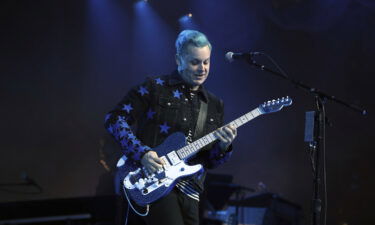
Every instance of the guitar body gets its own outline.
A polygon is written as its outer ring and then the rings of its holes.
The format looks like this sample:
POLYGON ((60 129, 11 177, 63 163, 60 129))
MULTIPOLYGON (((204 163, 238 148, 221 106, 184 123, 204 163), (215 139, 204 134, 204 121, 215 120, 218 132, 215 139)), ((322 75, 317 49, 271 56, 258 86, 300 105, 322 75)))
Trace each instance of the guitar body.
POLYGON ((176 150, 186 146, 186 138, 183 133, 177 132, 168 136, 162 144, 154 148, 153 149, 166 164, 164 170, 151 175, 147 174, 144 168, 138 165, 134 165, 132 161, 125 158, 121 158, 118 164, 119 165, 119 170, 127 195, 140 206, 145 206, 168 194, 173 188, 180 178, 192 175, 198 172, 202 169, 202 165, 198 164, 193 166, 187 165, 184 160, 180 160, 175 151, 176 150))

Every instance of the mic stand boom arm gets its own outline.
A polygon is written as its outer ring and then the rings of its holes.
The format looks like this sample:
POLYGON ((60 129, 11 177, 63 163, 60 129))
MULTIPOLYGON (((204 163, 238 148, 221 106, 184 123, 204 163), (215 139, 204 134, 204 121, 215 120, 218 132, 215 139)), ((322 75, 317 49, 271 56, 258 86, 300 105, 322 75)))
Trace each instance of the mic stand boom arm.
MULTIPOLYGON (((305 84, 300 81, 295 80, 289 77, 285 74, 280 72, 275 71, 269 68, 264 65, 257 63, 252 57, 247 60, 246 60, 250 65, 259 69, 263 71, 269 72, 271 74, 282 78, 289 81, 291 83, 296 87, 302 89, 307 92, 319 97, 319 98, 323 99, 330 100, 343 105, 353 110, 362 114, 362 115, 366 115, 367 111, 361 107, 357 105, 352 103, 348 103, 332 95, 330 95, 318 89, 305 84)), ((259 55, 263 55, 265 53, 259 53, 259 55)))

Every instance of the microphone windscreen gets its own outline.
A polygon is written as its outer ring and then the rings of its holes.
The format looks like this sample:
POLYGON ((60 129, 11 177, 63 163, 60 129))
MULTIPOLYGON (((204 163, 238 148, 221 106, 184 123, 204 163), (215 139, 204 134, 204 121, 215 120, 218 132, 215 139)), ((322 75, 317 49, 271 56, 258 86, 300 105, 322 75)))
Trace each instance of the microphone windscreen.
POLYGON ((225 59, 226 57, 227 61, 232 62, 233 60, 233 54, 235 53, 231 52, 227 52, 225 55, 225 59))

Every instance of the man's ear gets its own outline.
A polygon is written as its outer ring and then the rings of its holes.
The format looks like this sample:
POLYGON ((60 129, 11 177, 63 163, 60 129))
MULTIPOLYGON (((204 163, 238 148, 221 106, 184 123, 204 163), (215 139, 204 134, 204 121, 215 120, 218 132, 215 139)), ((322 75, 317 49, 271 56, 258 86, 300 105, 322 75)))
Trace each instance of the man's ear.
POLYGON ((178 54, 175 55, 175 60, 177 65, 180 66, 181 64, 180 58, 178 54))

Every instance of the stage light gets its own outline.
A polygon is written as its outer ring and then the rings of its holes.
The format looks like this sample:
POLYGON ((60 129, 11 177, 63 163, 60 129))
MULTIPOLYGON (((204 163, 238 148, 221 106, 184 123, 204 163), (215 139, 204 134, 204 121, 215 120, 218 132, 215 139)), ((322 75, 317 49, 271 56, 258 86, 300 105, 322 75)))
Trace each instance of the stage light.
POLYGON ((143 10, 146 6, 148 2, 148 0, 140 0, 136 2, 135 3, 135 8, 139 10, 143 10))
POLYGON ((181 29, 196 29, 196 25, 193 20, 193 14, 191 13, 189 13, 179 18, 179 21, 181 29))
POLYGON ((192 17, 192 13, 189 13, 185 15, 181 17, 180 17, 179 21, 181 22, 179 23, 184 23, 189 22, 189 19, 190 21, 192 17))

